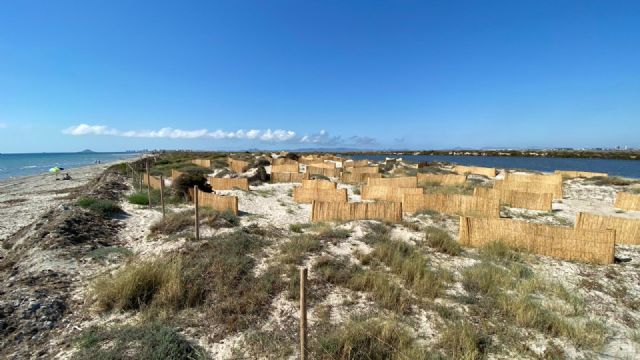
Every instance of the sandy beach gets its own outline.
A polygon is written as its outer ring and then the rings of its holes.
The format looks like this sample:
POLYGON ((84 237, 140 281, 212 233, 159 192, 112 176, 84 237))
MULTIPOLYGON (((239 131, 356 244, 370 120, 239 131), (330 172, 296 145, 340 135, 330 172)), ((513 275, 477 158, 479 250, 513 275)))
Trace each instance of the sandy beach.
POLYGON ((56 180, 56 175, 49 173, 0 180, 0 242, 23 227, 31 223, 48 210, 61 204, 69 192, 78 187, 85 185, 113 164, 121 162, 120 160, 113 162, 86 166, 64 170, 57 178, 61 179, 64 173, 71 175, 72 180, 56 180))

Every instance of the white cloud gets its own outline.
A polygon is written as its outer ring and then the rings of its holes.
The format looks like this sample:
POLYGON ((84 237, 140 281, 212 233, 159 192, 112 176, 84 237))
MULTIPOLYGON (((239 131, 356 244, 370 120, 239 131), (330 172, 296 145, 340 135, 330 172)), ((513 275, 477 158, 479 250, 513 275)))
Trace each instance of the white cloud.
POLYGON ((103 125, 96 125, 81 124, 67 128, 62 131, 65 134, 76 136, 89 135, 104 135, 137 138, 159 138, 182 139, 210 138, 219 140, 224 139, 257 140, 265 142, 272 142, 305 144, 316 146, 374 146, 378 144, 376 139, 365 136, 353 136, 345 138, 341 136, 332 136, 325 130, 321 130, 317 133, 312 134, 298 135, 294 131, 281 129, 272 130, 270 129, 263 130, 255 129, 246 130, 242 129, 231 131, 217 130, 211 131, 207 129, 190 130, 176 129, 167 127, 156 130, 131 130, 123 131, 103 125))
POLYGON ((96 125, 81 124, 67 128, 62 131, 65 134, 77 136, 86 135, 105 135, 126 137, 153 138, 190 139, 209 137, 215 139, 249 139, 247 140, 259 139, 266 142, 282 142, 294 139, 296 135, 295 131, 281 129, 273 130, 269 129, 265 130, 261 130, 253 129, 246 131, 242 129, 234 131, 226 131, 220 130, 210 131, 206 129, 192 130, 173 129, 168 127, 157 130, 134 130, 122 131, 103 125, 96 125))

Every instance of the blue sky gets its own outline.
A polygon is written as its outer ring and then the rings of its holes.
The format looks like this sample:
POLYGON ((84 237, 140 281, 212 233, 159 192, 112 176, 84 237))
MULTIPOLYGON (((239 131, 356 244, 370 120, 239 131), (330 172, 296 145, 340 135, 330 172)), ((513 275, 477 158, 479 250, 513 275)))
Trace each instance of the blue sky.
POLYGON ((432 149, 459 147, 615 146, 619 145, 640 146, 640 1, 173 1, 20 1, 0 1, 0 152, 78 151, 87 148, 102 151, 148 148, 189 149, 303 148, 332 147, 432 149))

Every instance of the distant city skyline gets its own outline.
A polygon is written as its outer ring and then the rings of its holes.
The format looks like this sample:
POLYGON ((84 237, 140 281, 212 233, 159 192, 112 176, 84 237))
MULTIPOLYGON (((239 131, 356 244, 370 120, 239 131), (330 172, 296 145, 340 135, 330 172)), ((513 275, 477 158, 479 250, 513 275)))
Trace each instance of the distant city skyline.
POLYGON ((569 1, 557 2, 488 1, 406 2, 208 1, 176 2, 137 1, 85 2, 62 0, 53 2, 19 1, 0 4, 0 153, 99 151, 122 151, 141 148, 216 150, 331 148, 422 150, 464 148, 640 148, 640 17, 640 2, 569 1))

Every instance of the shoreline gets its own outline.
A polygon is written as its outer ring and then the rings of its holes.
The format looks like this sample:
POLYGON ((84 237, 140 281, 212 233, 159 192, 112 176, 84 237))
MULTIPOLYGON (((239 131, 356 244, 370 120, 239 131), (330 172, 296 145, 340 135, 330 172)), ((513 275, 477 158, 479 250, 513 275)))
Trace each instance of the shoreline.
MULTIPOLYGON (((0 179, 0 242, 6 239, 39 218, 46 212, 69 201, 68 193, 81 186, 85 185, 101 174, 112 165, 123 162, 133 161, 138 158, 133 158, 129 160, 119 160, 107 163, 87 165, 69 169, 62 172, 71 175, 72 180, 55 180, 55 175, 48 173, 24 176, 7 179, 0 179)), ((0 257, 4 252, 0 249, 0 257)))

